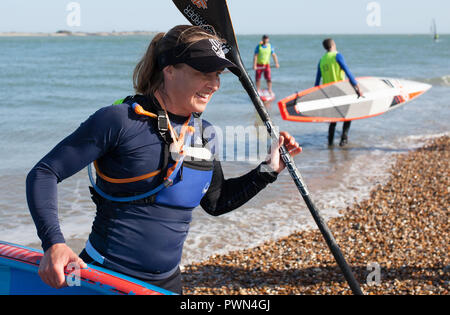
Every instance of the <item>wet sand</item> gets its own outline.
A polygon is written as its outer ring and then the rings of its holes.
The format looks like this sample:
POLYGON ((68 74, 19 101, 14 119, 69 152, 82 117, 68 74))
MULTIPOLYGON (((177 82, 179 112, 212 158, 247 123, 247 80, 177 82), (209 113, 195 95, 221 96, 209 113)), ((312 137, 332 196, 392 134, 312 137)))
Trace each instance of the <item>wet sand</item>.
MULTIPOLYGON (((365 294, 435 294, 448 295, 450 284, 450 239, 449 230, 450 178, 450 137, 446 136, 431 141, 422 148, 397 157, 397 161, 392 168, 388 182, 373 189, 369 198, 341 211, 342 216, 330 220, 328 224, 340 247, 360 283, 365 294), (367 267, 377 263, 380 267, 379 279, 373 277, 375 269, 367 267), (378 282, 370 284, 367 280, 378 282)), ((184 294, 352 294, 342 274, 318 230, 299 231, 281 240, 268 242, 251 249, 236 251, 223 255, 216 255, 203 262, 185 266, 183 276, 184 294)))

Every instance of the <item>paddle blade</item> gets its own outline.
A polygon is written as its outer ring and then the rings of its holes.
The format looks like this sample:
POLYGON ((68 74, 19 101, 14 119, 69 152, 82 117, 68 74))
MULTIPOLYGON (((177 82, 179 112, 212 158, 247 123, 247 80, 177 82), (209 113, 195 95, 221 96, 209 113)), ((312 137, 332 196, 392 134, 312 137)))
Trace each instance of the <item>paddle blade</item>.
POLYGON ((213 27, 218 36, 227 41, 223 49, 227 58, 236 64, 241 70, 235 69, 230 69, 234 74, 240 77, 244 68, 240 55, 238 46, 231 20, 226 0, 173 0, 174 3, 179 10, 187 19, 192 25, 199 26, 212 33, 211 25, 213 27))

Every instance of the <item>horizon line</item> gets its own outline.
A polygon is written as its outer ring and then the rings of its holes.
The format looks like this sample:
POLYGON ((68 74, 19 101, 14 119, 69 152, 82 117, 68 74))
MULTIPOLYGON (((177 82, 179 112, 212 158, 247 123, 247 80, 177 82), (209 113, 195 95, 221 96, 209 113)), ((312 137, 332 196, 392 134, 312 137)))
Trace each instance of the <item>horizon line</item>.
MULTIPOLYGON (((5 34, 31 34, 36 35, 59 34, 93 34, 102 33, 106 34, 125 33, 159 33, 162 31, 148 30, 127 30, 115 31, 117 30, 109 31, 78 31, 62 30, 58 30, 53 32, 37 31, 0 31, 0 35, 5 34)), ((406 33, 402 32, 398 33, 393 32, 379 33, 314 33, 278 33, 267 33, 272 36, 285 35, 293 35, 291 36, 300 35, 312 36, 327 35, 371 35, 369 36, 378 35, 430 35, 430 36, 434 35, 428 32, 406 33)), ((236 33, 237 36, 259 36, 263 33, 236 33)), ((450 33, 439 33, 439 35, 450 35, 450 33)))

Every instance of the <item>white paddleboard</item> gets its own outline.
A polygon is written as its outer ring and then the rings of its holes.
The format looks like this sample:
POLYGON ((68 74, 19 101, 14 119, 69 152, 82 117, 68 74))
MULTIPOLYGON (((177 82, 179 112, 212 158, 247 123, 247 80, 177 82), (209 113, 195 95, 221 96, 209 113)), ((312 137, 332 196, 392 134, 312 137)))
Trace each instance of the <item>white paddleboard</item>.
POLYGON ((348 121, 373 117, 399 107, 416 98, 430 89, 431 85, 418 82, 400 79, 372 77, 356 78, 363 93, 363 98, 358 96, 348 80, 318 86, 292 95, 283 99, 278 103, 281 115, 284 120, 304 122, 331 122, 348 121))

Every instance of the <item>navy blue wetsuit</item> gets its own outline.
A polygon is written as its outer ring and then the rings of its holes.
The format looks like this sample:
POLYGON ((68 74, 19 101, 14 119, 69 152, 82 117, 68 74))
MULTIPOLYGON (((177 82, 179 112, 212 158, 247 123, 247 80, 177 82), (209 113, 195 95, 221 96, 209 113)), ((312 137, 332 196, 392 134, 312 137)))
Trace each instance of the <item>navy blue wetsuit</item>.
MULTIPOLYGON (((90 163, 97 160, 101 171, 111 178, 131 178, 160 169, 163 165, 162 152, 164 145, 154 119, 136 114, 128 104, 103 107, 91 116, 41 160, 28 174, 26 185, 28 205, 45 251, 54 244, 66 242, 61 232, 57 214, 57 184, 83 169, 90 163)), ((173 206, 161 204, 123 204, 107 201, 97 204, 97 211, 89 241, 98 252, 108 260, 106 267, 145 280, 157 280, 174 272, 180 263, 183 245, 187 235, 192 217, 192 207, 173 206)), ((217 216, 228 212, 239 207, 253 197, 268 184, 276 180, 276 173, 263 172, 260 166, 241 177, 225 180, 219 160, 210 161, 213 176, 209 186, 201 199, 201 206, 207 213, 217 216)), ((138 182, 125 184, 112 184, 97 177, 97 186, 110 195, 145 193, 162 182, 158 176, 138 182)), ((170 122, 178 131, 187 118, 169 114, 170 122)), ((146 103, 156 102, 154 98, 139 96, 139 103, 146 108, 146 103)), ((211 126, 208 122, 202 120, 203 126, 211 126)), ((213 140, 214 134, 207 132, 212 135, 206 142, 213 140)))

